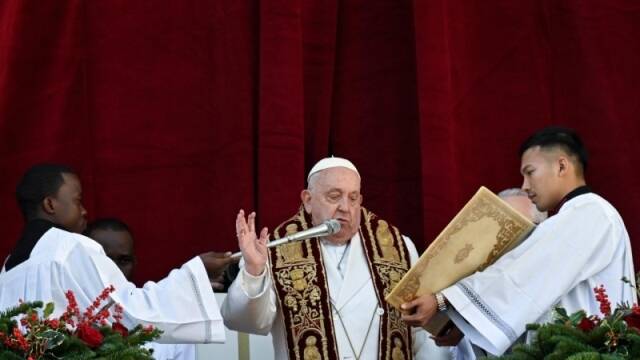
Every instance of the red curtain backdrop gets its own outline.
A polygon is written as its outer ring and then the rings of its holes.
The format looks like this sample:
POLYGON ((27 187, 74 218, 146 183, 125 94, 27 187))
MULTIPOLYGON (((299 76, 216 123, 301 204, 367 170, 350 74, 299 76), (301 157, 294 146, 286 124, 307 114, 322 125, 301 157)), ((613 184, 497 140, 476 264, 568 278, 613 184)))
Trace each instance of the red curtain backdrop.
POLYGON ((69 163, 81 174, 89 217, 118 216, 132 226, 139 258, 138 281, 159 278, 195 254, 210 250, 236 250, 234 221, 237 209, 256 210, 261 225, 272 227, 296 211, 307 172, 316 160, 331 154, 350 158, 361 169, 365 205, 397 225, 423 250, 481 184, 495 191, 521 185, 517 147, 527 135, 547 124, 564 124, 580 131, 593 157, 587 177, 589 184, 617 207, 625 220, 635 248, 640 247, 640 182, 634 160, 640 156, 637 140, 640 133, 640 4, 636 1, 557 0, 491 1, 433 0, 276 0, 272 1, 68 0, 1 0, 0 5, 0 221, 1 228, 0 257, 7 255, 21 231, 22 221, 14 197, 15 185, 27 167, 41 161, 69 163))

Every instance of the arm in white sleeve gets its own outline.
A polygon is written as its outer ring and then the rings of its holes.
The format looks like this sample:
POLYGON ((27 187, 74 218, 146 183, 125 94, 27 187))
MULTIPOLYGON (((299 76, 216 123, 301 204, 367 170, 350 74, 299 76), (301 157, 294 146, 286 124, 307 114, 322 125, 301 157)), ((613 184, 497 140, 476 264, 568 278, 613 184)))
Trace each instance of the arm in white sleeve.
POLYGON ((155 326, 164 332, 159 342, 202 343, 225 341, 222 318, 204 266, 199 257, 194 258, 178 269, 172 270, 167 277, 158 282, 147 282, 143 288, 137 288, 134 284, 127 281, 115 263, 102 253, 83 246, 75 246, 69 253, 66 261, 53 265, 59 277, 60 289, 73 289, 80 305, 89 303, 105 288, 113 284, 115 291, 109 296, 124 308, 122 324, 130 328, 138 324, 155 326))
POLYGON ((611 263, 620 244, 616 244, 616 236, 612 236, 613 226, 601 208, 592 203, 583 203, 564 209, 557 215, 542 223, 520 247, 515 249, 481 272, 476 273, 441 291, 455 310, 450 312, 450 317, 470 341, 496 355, 502 354, 525 330, 526 324, 535 322, 552 308, 564 296, 581 282, 600 272, 611 263))
POLYGON ((268 267, 258 276, 253 276, 244 269, 243 262, 240 265, 241 270, 238 276, 229 288, 227 296, 222 306, 222 313, 225 325, 229 328, 233 330, 256 334, 264 335, 269 334, 277 313, 276 296, 275 291, 272 286, 271 274, 268 267))

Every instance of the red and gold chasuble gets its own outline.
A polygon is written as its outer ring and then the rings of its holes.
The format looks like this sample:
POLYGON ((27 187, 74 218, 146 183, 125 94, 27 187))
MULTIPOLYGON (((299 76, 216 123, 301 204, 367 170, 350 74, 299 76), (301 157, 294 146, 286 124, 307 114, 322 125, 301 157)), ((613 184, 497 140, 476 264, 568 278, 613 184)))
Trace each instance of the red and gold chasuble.
MULTIPOLYGON (((316 238, 278 246, 269 250, 270 267, 279 304, 284 320, 290 359, 301 360, 335 360, 339 359, 330 302, 329 290, 320 243, 316 238)), ((359 232, 379 304, 384 310, 384 314, 380 317, 379 338, 379 359, 392 360, 412 360, 411 330, 401 319, 401 313, 383 299, 408 270, 410 266, 409 253, 398 229, 362 207, 359 232)), ((275 239, 307 229, 311 226, 311 218, 302 207, 296 215, 277 227, 274 232, 275 239)))

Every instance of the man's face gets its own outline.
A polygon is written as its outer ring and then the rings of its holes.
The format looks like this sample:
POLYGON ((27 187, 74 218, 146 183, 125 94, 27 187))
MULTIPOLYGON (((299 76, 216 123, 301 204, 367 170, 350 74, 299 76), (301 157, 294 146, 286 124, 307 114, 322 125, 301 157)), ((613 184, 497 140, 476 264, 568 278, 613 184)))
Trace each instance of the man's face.
POLYGON ((54 211, 52 215, 55 223, 63 226, 68 230, 77 233, 81 233, 85 230, 87 222, 86 219, 87 212, 82 204, 82 189, 79 179, 75 174, 63 173, 62 175, 64 182, 58 190, 57 194, 50 198, 54 211))
POLYGON ((118 231, 110 229, 96 229, 91 232, 90 237, 102 245, 107 256, 113 260, 128 280, 131 281, 136 261, 134 251, 132 235, 127 231, 118 231))
POLYGON ((558 160, 558 150, 543 150, 539 147, 533 147, 524 152, 521 159, 521 173, 524 179, 522 189, 527 192, 528 196, 540 211, 547 211, 552 209, 557 206, 562 199, 564 195, 561 185, 560 170, 558 160))
POLYGON ((312 215, 313 226, 318 225, 329 219, 337 219, 341 225, 340 231, 326 238, 333 243, 343 244, 353 237, 358 230, 360 222, 360 213, 362 198, 360 191, 360 177, 353 171, 343 167, 336 167, 323 170, 313 175, 310 180, 309 189, 303 191, 301 195, 305 210, 312 215))

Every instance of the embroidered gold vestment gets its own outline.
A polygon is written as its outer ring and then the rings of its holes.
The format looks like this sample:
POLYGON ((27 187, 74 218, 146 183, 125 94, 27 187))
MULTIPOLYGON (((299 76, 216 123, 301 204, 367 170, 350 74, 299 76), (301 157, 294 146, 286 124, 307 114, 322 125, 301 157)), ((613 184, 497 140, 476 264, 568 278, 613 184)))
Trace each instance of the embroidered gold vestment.
MULTIPOLYGON (((269 249, 269 262, 279 307, 283 314, 290 359, 303 360, 324 359, 328 360, 339 359, 332 312, 329 300, 329 291, 320 242, 316 238, 286 244, 269 249)), ((411 330, 401 319, 401 313, 385 301, 385 297, 410 268, 409 253, 398 229, 366 209, 362 207, 359 233, 380 307, 384 310, 380 318, 379 337, 379 359, 391 360, 412 359, 411 330)), ((297 214, 277 227, 274 232, 275 239, 307 229, 311 226, 311 217, 301 207, 297 214)))

